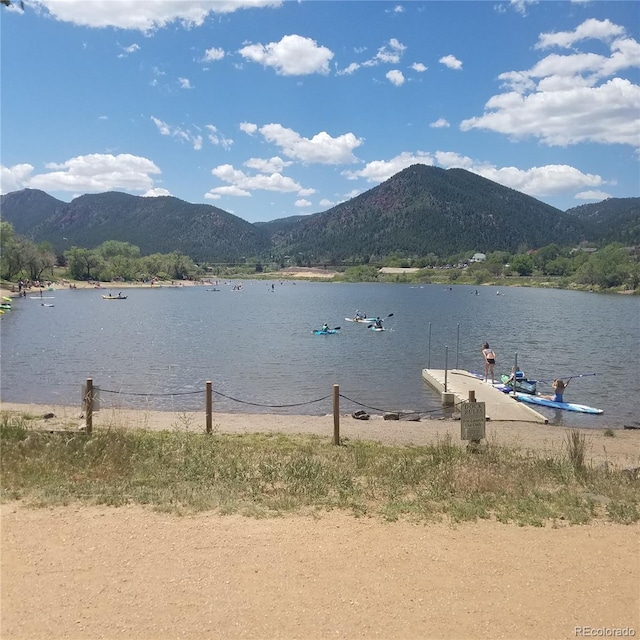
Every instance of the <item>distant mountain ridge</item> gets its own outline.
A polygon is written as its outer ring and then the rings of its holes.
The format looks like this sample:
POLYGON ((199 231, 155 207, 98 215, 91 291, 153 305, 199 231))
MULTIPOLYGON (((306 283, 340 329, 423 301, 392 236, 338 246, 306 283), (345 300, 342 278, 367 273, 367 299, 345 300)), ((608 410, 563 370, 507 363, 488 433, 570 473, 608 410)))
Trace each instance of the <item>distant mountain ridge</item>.
POLYGON ((207 204, 191 204, 176 198, 165 196, 148 198, 117 192, 83 195, 68 203, 56 200, 42 192, 27 189, 3 195, 0 205, 3 219, 11 223, 16 232, 38 242, 49 241, 58 252, 75 246, 93 248, 108 240, 122 241, 138 246, 143 254, 181 252, 197 261, 221 261, 234 260, 241 256, 252 256, 267 252, 270 247, 270 239, 263 230, 225 211, 207 204))
POLYGON ((74 246, 93 248, 108 240, 128 242, 139 247, 143 255, 179 251, 199 262, 227 262, 251 257, 281 260, 303 257, 306 262, 333 263, 352 260, 365 262, 391 255, 444 256, 467 251, 488 252, 498 250, 514 252, 555 243, 564 246, 586 241, 596 242, 617 240, 636 244, 640 239, 640 198, 612 199, 563 212, 531 197, 462 169, 447 170, 423 165, 413 165, 361 195, 323 212, 252 224, 219 208, 204 204, 191 204, 174 197, 143 197, 117 192, 82 195, 68 204, 38 190, 26 189, 0 196, 0 211, 3 220, 11 223, 17 233, 37 242, 49 241, 58 253, 74 246))

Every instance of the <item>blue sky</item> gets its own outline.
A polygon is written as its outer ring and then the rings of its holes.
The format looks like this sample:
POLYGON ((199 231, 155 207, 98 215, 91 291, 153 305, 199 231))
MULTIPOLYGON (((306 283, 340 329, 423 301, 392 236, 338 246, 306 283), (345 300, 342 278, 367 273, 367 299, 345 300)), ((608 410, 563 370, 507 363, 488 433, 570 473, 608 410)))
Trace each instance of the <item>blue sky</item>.
POLYGON ((633 1, 439 1, 115 0, 24 0, 24 8, 0 6, 1 51, 1 193, 35 187, 67 202, 79 195, 116 190, 144 196, 171 195, 190 202, 211 204, 252 222, 323 211, 368 190, 412 164, 464 168, 564 210, 610 197, 640 196, 640 3, 633 1))

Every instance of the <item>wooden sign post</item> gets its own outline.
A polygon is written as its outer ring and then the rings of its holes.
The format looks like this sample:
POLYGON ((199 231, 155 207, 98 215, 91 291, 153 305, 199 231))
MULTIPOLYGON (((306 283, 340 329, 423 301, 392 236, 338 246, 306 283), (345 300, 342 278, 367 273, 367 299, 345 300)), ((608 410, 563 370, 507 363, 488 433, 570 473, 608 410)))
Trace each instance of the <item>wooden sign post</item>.
POLYGON ((474 444, 479 444, 480 441, 485 438, 486 414, 486 404, 483 402, 475 402, 475 393, 472 389, 469 393, 469 402, 461 404, 461 439, 469 441, 474 444))

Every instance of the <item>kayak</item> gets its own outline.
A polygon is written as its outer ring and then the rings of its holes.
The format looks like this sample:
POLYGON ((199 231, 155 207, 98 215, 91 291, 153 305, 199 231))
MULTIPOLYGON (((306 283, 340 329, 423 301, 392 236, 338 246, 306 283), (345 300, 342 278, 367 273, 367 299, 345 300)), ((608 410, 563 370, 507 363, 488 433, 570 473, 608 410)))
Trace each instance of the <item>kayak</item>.
MULTIPOLYGON (((516 392, 520 392, 530 394, 535 394, 536 392, 537 381, 533 380, 529 380, 525 378, 520 379, 516 379, 515 388, 516 392)), ((512 390, 512 386, 509 380, 510 376, 506 375, 501 375, 501 381, 504 385, 508 387, 508 390, 512 390)))
POLYGON ((385 329, 384 327, 380 327, 370 326, 369 328, 370 330, 378 332, 385 331, 385 329))
POLYGON ((563 402, 557 402, 550 399, 539 396, 516 392, 515 396, 517 400, 532 404, 565 410, 590 414, 603 414, 604 410, 580 404, 563 402))
POLYGON ((345 318, 346 322, 347 321, 358 323, 364 323, 369 324, 375 322, 376 318, 375 317, 373 318, 345 318))
POLYGON ((324 330, 320 329, 320 330, 317 329, 312 332, 316 335, 323 335, 336 334, 340 331, 336 329, 332 329, 324 330))

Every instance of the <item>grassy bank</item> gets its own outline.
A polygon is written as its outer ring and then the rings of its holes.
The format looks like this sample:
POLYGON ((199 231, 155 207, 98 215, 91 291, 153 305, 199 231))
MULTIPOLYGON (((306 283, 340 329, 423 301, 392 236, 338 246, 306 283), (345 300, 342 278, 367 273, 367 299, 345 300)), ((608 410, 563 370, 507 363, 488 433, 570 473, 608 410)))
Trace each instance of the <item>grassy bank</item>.
POLYGON ((395 447, 367 441, 349 441, 337 448, 327 439, 314 436, 193 434, 178 430, 158 432, 115 429, 100 431, 90 437, 77 433, 50 433, 30 429, 27 418, 4 412, 0 420, 1 454, 1 500, 20 500, 39 507, 80 503, 109 505, 138 504, 176 513, 211 511, 261 517, 343 508, 357 516, 373 516, 391 520, 405 518, 420 521, 450 520, 459 522, 493 517, 500 521, 541 526, 548 522, 586 523, 598 517, 623 524, 640 520, 640 481, 625 472, 585 466, 584 457, 585 442, 578 432, 568 432, 564 456, 553 457, 509 449, 491 443, 479 453, 468 452, 445 437, 431 446, 395 447))

